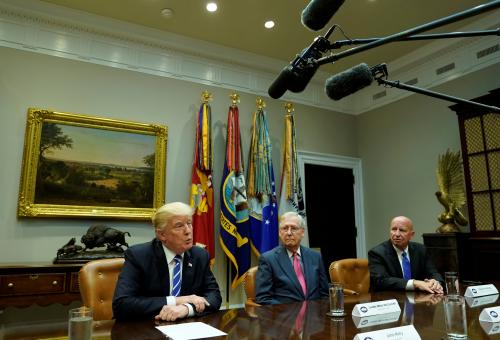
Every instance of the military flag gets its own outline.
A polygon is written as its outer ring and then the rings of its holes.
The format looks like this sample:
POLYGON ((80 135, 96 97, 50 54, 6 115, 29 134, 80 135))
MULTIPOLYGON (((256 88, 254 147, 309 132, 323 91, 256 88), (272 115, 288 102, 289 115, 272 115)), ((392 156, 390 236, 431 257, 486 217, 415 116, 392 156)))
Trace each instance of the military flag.
POLYGON ((250 217, 251 227, 250 234, 252 242, 252 249, 257 256, 264 252, 272 249, 278 245, 278 210, 273 168, 272 159, 272 149, 268 126, 264 109, 265 103, 260 97, 257 101, 257 111, 254 113, 248 170, 248 201, 250 209, 250 217))
POLYGON ((209 252, 211 264, 215 261, 214 230, 214 199, 212 182, 212 153, 211 130, 211 109, 208 103, 212 96, 205 90, 202 95, 202 103, 198 112, 196 134, 194 157, 192 172, 192 180, 190 198, 190 205, 194 208, 194 212, 192 220, 193 226, 193 241, 195 245, 203 247, 209 252))
POLYGON ((303 197, 301 180, 298 167, 295 131, 293 111, 294 111, 293 104, 287 102, 285 105, 287 112, 285 116, 285 132, 283 148, 283 156, 281 182, 281 187, 279 207, 279 215, 289 211, 294 211, 305 217, 306 215, 303 197))
POLYGON ((229 260, 231 264, 231 282, 232 288, 236 288, 243 280, 245 274, 250 267, 250 259, 251 255, 249 234, 250 228, 244 173, 244 166, 242 156, 239 122, 239 110, 236 104, 238 95, 232 94, 233 104, 229 107, 228 117, 225 162, 221 187, 221 192, 220 237, 220 241, 221 247, 229 260))

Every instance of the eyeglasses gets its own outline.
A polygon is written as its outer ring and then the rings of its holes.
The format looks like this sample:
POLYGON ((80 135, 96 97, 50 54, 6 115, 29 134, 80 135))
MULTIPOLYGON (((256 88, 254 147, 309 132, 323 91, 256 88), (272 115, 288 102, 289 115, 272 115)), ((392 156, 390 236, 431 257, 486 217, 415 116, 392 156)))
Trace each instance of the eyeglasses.
POLYGON ((279 228, 281 232, 287 233, 288 232, 292 233, 293 234, 297 233, 301 228, 300 227, 290 226, 284 226, 279 228))

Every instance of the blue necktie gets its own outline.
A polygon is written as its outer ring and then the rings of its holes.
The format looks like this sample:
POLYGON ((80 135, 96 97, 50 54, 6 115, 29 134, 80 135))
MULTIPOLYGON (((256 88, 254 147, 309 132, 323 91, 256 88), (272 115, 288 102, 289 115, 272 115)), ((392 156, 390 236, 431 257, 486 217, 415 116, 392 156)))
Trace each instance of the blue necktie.
POLYGON ((402 261, 403 273, 403 277, 405 280, 409 280, 412 278, 411 273, 411 267, 410 262, 407 256, 406 252, 403 251, 402 254, 402 261))
POLYGON ((181 264, 182 257, 179 255, 174 256, 175 264, 173 272, 173 282, 171 295, 174 296, 179 296, 181 287, 181 270, 180 272, 181 264))

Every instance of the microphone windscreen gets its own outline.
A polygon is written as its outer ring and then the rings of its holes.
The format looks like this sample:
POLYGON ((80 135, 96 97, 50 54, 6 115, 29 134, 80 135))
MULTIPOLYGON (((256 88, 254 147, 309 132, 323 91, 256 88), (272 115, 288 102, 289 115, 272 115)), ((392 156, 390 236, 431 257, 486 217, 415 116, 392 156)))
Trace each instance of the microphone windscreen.
POLYGON ((319 66, 312 66, 305 69, 297 71, 292 71, 290 79, 289 78, 288 88, 291 92, 298 93, 303 91, 306 87, 316 72, 319 66))
POLYGON ((327 79, 325 83, 325 91, 328 97, 334 100, 339 100, 364 88, 370 85, 374 79, 370 68, 365 62, 352 68, 335 75, 327 79))
POLYGON ((274 99, 277 99, 284 95, 288 88, 288 85, 291 81, 292 75, 291 66, 287 65, 278 75, 269 88, 268 91, 269 96, 274 99))
POLYGON ((344 0, 311 0, 310 2, 302 12, 301 19, 302 24, 308 28, 315 31, 322 29, 328 23, 331 18, 336 12, 344 2, 344 0))

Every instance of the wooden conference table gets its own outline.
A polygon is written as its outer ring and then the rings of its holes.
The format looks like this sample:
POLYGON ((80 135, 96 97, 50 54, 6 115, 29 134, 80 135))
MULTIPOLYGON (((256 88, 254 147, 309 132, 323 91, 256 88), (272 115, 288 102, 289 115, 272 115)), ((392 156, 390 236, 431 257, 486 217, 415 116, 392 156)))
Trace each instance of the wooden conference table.
MULTIPOLYGON (((256 307, 247 310, 243 309, 223 310, 213 314, 198 318, 185 319, 181 322, 194 322, 201 321, 221 330, 228 334, 227 338, 232 339, 299 339, 299 332, 303 339, 353 339, 356 334, 387 328, 402 326, 412 323, 415 327, 422 339, 429 339, 433 340, 446 339, 446 334, 442 296, 415 293, 413 308, 409 308, 410 303, 405 292, 378 292, 356 296, 346 296, 345 307, 348 316, 340 318, 332 318, 326 315, 329 308, 329 303, 328 299, 287 304, 256 307), (351 313, 355 304, 362 302, 378 301, 390 299, 397 299, 402 311, 395 321, 383 324, 359 328, 355 325, 361 320, 352 317, 351 313), (302 323, 295 320, 303 314, 302 323)), ((164 335, 156 329, 154 321, 148 320, 135 322, 115 322, 111 329, 111 339, 165 339, 164 335)), ((494 297, 487 303, 479 306, 471 307, 467 303, 466 310, 469 339, 500 339, 500 334, 488 335, 480 324, 479 315, 483 308, 500 305, 500 301, 494 297)), ((173 323, 161 323, 167 325, 173 323)))

